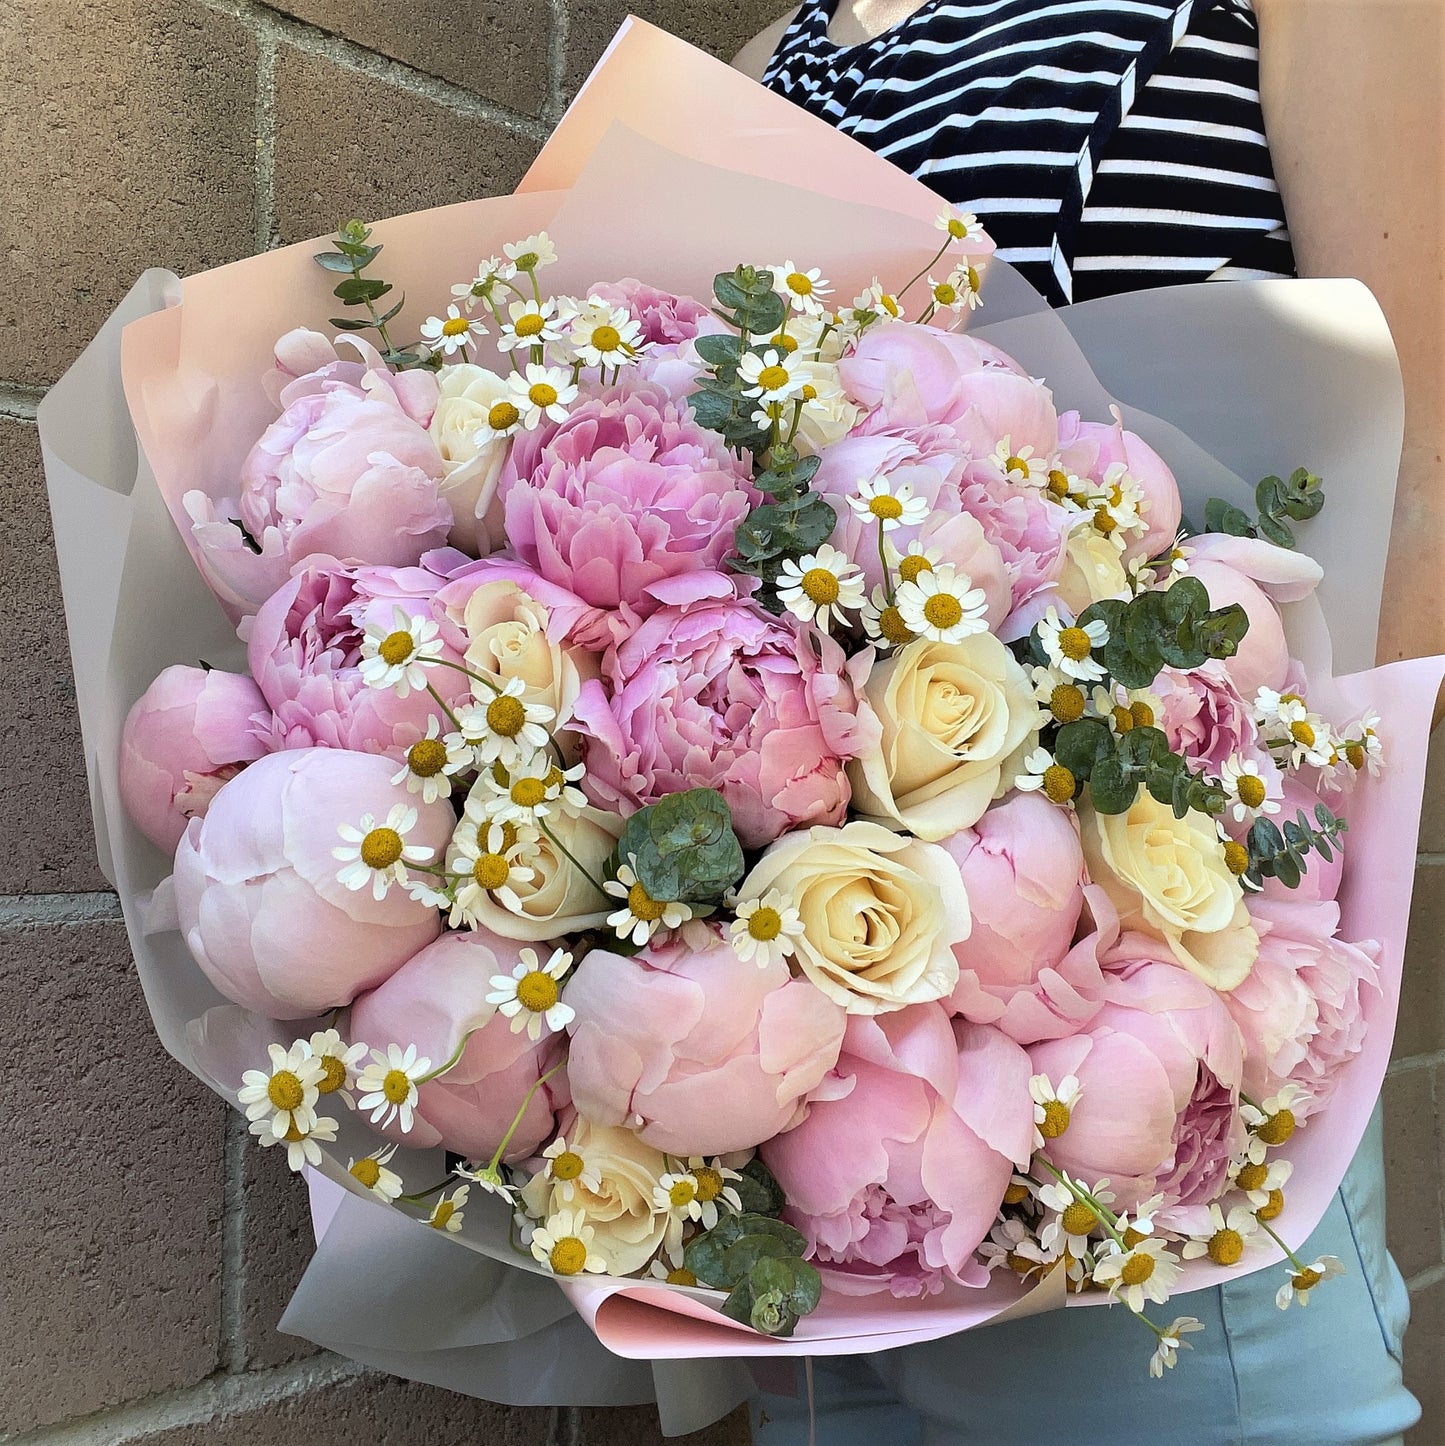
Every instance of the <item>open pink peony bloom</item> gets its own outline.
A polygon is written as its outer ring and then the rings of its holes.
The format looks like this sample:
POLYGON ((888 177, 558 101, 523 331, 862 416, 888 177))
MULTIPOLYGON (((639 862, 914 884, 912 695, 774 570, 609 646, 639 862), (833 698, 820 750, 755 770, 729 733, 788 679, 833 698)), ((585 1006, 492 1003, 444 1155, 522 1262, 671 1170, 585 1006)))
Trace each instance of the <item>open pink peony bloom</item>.
POLYGON ((846 1015, 809 982, 790 978, 786 964, 776 959, 764 967, 744 962, 713 928, 704 927, 627 959, 598 948, 584 958, 565 989, 565 1001, 575 1010, 568 1070, 576 1110, 597 1125, 630 1125, 644 1142, 673 1154, 717 1154, 752 1148, 788 1126, 805 1095, 816 1087, 837 1061, 846 1015))
POLYGON ((518 558, 531 569, 595 607, 620 614, 614 621, 620 636, 630 629, 629 618, 646 617, 661 604, 655 588, 682 574, 700 571, 717 572, 733 545, 734 530, 755 501, 748 470, 716 434, 697 426, 685 403, 674 402, 662 388, 642 381, 609 388, 602 396, 578 405, 564 422, 518 435, 499 485, 508 538, 518 558))
POLYGON ((849 1295, 890 1291, 896 1297, 931 1295, 950 1281, 973 1287, 986 1283, 987 1273, 972 1257, 993 1223, 1015 1164, 1022 1166, 1031 1153, 1032 1108, 1028 1093, 1029 1065, 1026 1052, 996 1029, 960 1021, 951 1025, 943 1005, 929 1002, 887 1015, 851 1017, 836 1071, 813 1096, 803 1123, 765 1144, 760 1153, 788 1196, 787 1218, 804 1233, 829 1286, 849 1295))
MULTIPOLYGON (((404 750, 424 734, 431 716, 450 726, 429 694, 414 689, 402 700, 394 689, 370 688, 360 676, 361 648, 367 624, 392 631, 396 610, 441 622, 445 614, 433 601, 444 579, 424 567, 358 567, 319 556, 308 561, 262 605, 248 627, 248 664, 273 715, 267 743, 276 750, 320 746, 370 752, 404 750)), ((437 666, 428 670, 435 688, 454 706, 470 698, 470 683, 456 668, 437 666)), ((459 665, 463 660, 455 648, 444 649, 442 656, 459 665)))
MULTIPOLYGON (((294 565, 316 554, 383 565, 408 565, 444 542, 452 523, 451 510, 439 496, 438 483, 445 473, 442 461, 417 409, 426 410, 411 372, 403 384, 368 346, 363 353, 366 370, 353 382, 355 363, 333 362, 286 385, 279 394, 285 410, 261 437, 241 466, 239 498, 216 501, 196 490, 184 497, 196 541, 232 606, 251 614, 284 582, 294 565), (260 551, 246 545, 241 527, 260 551)), ((436 382, 429 377, 433 407, 436 382)))
POLYGON ((127 811, 145 836, 166 852, 173 854, 190 818, 204 815, 213 795, 226 780, 265 752, 269 718, 266 702, 250 678, 215 670, 176 666, 165 669, 131 708, 122 731, 119 770, 120 793, 127 811))
POLYGON ((1340 910, 1333 902, 1282 901, 1253 897, 1249 900, 1251 919, 1260 936, 1259 956, 1249 978, 1223 998, 1246 1040, 1245 1088, 1256 1100, 1271 1097, 1287 1079, 1307 1092, 1291 1108, 1300 1120, 1321 1109, 1333 1093, 1343 1066, 1361 1050, 1366 1029, 1365 998, 1379 992, 1378 971, 1379 946, 1373 941, 1352 944, 1336 937, 1340 910))
POLYGON ((1156 722, 1169 739, 1171 747, 1197 764, 1204 764, 1215 775, 1234 754, 1258 762, 1273 795, 1278 792, 1278 770, 1266 751, 1259 744, 1259 731, 1253 717, 1253 697, 1242 698, 1224 661, 1210 659, 1198 668, 1186 671, 1164 668, 1151 688, 1161 704, 1156 722))
POLYGON ((1083 857, 1072 815, 1034 793, 1021 793, 988 811, 978 823, 941 842, 957 863, 974 919, 970 936, 952 947, 959 964, 959 982, 949 1002, 951 1010, 975 1022, 994 1024, 1023 1045, 1072 1033, 1098 1009, 1099 965, 1086 951, 1070 952, 1083 901, 1083 857))
MULTIPOLYGON (((488 1160, 501 1143, 532 1085, 563 1057, 565 1037, 550 1033, 533 1042, 525 1031, 513 1032, 510 1019, 486 1000, 492 975, 510 975, 519 961, 519 944, 479 930, 445 934, 426 946, 377 987, 358 996, 350 1009, 349 1036, 376 1049, 414 1044, 435 1070, 452 1057, 470 1033, 457 1063, 440 1078, 420 1085, 412 1130, 403 1133, 398 1122, 378 1130, 386 1137, 416 1148, 440 1146, 473 1159, 488 1160)), ((503 1158, 510 1163, 528 1158, 551 1135, 557 1109, 567 1102, 565 1070, 536 1090, 503 1158)))
POLYGON ((643 343, 670 346, 694 339, 699 336, 721 332, 724 328, 705 303, 690 296, 681 296, 658 289, 634 278, 624 278, 615 282, 598 282, 587 288, 585 296, 599 298, 629 311, 641 324, 643 343))
POLYGON ((405 840, 440 855, 451 836, 455 816, 443 800, 429 805, 392 782, 395 762, 376 755, 322 748, 268 754, 246 768, 218 790, 205 817, 191 820, 176 852, 174 890, 179 927, 199 965, 222 995, 277 1020, 310 1016, 350 1002, 358 992, 380 983, 440 932, 440 915, 395 884, 377 901, 369 887, 353 891, 338 880, 339 825, 357 827, 365 814, 382 824, 396 803, 416 809, 418 819, 405 840))
POLYGON ((1183 505, 1173 473, 1159 455, 1136 434, 1125 429, 1117 408, 1113 408, 1115 420, 1111 423, 1081 421, 1077 413, 1067 413, 1060 417, 1060 459, 1063 466, 1097 485, 1104 483, 1111 468, 1121 464, 1142 493, 1140 514, 1145 531, 1131 535, 1123 552, 1126 558, 1157 556, 1171 548, 1179 529, 1183 505))
POLYGON ((728 803, 743 846, 760 849, 791 828, 842 823, 850 793, 844 765, 859 749, 867 726, 860 722, 843 651, 830 637, 773 617, 747 601, 702 601, 697 606, 661 608, 604 659, 604 682, 588 681, 577 698, 574 724, 585 737, 586 789, 598 806, 630 812, 669 793, 700 787, 716 788, 728 803))
POLYGON ((1105 969, 1104 1005, 1075 1035, 1036 1043, 1028 1049, 1033 1069, 1056 1084, 1072 1073, 1083 1087, 1066 1131, 1048 1144, 1053 1163, 1090 1183, 1107 1176, 1124 1210, 1159 1191, 1166 1206, 1206 1204, 1214 1199, 1245 1136, 1237 1107, 1244 1062, 1244 1042, 1222 996, 1194 975, 1169 960, 1161 941, 1129 932, 1099 955, 1105 969))

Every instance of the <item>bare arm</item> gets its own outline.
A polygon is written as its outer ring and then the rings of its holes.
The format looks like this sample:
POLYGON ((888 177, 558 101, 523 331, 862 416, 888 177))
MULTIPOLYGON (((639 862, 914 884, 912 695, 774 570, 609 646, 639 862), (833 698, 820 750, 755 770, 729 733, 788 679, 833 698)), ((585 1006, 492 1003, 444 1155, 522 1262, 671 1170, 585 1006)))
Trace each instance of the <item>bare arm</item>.
POLYGON ((1445 0, 1255 0, 1261 27, 1262 92, 1272 152, 1302 275, 1358 277, 1371 287, 1386 314, 1401 359, 1405 387, 1406 419, 1388 571, 1391 604, 1382 617, 1377 654, 1381 661, 1445 650, 1445 272, 1442 251, 1445 185, 1442 181, 1442 81, 1445 77, 1445 0))
POLYGON ((795 7, 746 44, 733 60, 731 65, 756 80, 761 80, 764 71, 779 42, 801 7, 795 7))

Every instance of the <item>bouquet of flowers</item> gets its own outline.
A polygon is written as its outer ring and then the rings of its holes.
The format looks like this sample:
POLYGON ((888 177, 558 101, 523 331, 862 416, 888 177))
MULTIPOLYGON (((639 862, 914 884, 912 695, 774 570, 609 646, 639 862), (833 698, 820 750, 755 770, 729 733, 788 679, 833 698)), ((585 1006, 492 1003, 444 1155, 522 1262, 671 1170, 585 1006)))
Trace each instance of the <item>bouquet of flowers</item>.
POLYGON ((591 274, 560 228, 449 227, 466 271, 403 259, 417 314, 386 276, 391 252, 359 221, 287 258, 294 311, 264 368, 243 340, 196 412, 227 445, 193 450, 139 361, 126 382, 176 535, 244 648, 243 666, 175 661, 126 706, 112 778, 131 824, 171 861, 137 927, 194 978, 156 1011, 169 1042, 243 1109, 257 1142, 391 1213, 563 1286, 592 1319, 618 1290, 670 1320, 682 1354, 869 1346, 942 1334, 1026 1305, 1118 1301, 1141 1321, 1158 1376, 1199 1324, 1166 1308, 1177 1293, 1282 1259, 1278 1303, 1304 1302, 1340 1265, 1295 1253, 1294 1184, 1322 1206, 1354 1141, 1298 1154, 1386 1048, 1398 974, 1398 908, 1372 933, 1341 907, 1360 835, 1372 845, 1362 883, 1389 865, 1387 813, 1418 806, 1422 723, 1439 669, 1338 681, 1285 631, 1324 575, 1300 544, 1325 502, 1323 481, 1302 465, 1186 519, 1174 470, 1119 411, 1084 416, 973 325, 1008 278, 974 216, 945 206, 925 247, 914 219, 899 274, 799 250, 726 257, 689 236, 697 292, 673 291, 636 244, 626 267, 591 274), (342 314, 314 324, 329 287, 342 314))

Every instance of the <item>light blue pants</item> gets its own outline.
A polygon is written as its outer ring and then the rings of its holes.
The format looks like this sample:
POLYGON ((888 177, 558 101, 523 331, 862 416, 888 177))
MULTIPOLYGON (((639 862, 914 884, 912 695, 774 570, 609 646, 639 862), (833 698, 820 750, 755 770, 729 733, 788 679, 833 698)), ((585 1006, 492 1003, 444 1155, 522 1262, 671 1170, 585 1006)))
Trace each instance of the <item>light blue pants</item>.
MULTIPOLYGON (((1409 1309, 1404 1282, 1385 1248, 1381 1118, 1379 1108, 1334 1202, 1301 1254, 1336 1254, 1348 1270, 1313 1293, 1308 1308, 1280 1312, 1273 1301, 1285 1269, 1270 1267, 1216 1289, 1178 1298, 1176 1314, 1193 1314, 1207 1327, 1161 1380, 1146 1375, 1153 1341, 1122 1305, 1067 1310, 869 1357, 816 1358, 813 1363, 815 1438, 819 1446, 1191 1446, 1395 1446, 1419 1416, 1418 1404, 1401 1383, 1401 1344, 1409 1309)), ((755 1446, 807 1446, 809 1425, 807 1392, 794 1397, 763 1395, 753 1408, 755 1446)))

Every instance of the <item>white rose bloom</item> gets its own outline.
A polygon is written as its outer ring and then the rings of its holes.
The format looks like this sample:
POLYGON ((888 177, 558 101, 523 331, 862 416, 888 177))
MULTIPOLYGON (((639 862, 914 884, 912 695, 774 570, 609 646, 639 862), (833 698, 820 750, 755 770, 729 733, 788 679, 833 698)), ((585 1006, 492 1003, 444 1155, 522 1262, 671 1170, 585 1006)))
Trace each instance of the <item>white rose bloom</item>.
POLYGON ((1090 524, 1076 529, 1067 541, 1065 565, 1058 585, 1058 593, 1064 604, 1076 615, 1096 601, 1130 595, 1130 585, 1124 556, 1117 544, 1090 524))
POLYGON ((1179 963, 1219 991, 1232 990, 1249 975, 1258 954, 1259 938, 1249 919, 1240 882, 1228 869, 1214 823, 1206 815, 1192 810, 1181 819, 1142 788, 1132 808, 1120 815, 1099 815, 1086 800, 1078 806, 1081 840, 1090 878, 1106 890, 1118 911, 1122 928, 1138 930, 1163 940, 1179 963))
POLYGON ((665 1155, 645 1144, 628 1128, 597 1126, 579 1116, 567 1133, 568 1146, 587 1163, 587 1178, 598 1177, 596 1190, 580 1179, 571 1182, 570 1198, 563 1200, 560 1182, 551 1181, 542 1170, 521 1190, 521 1200, 532 1217, 547 1219, 566 1207, 578 1213, 594 1228, 593 1248, 605 1261, 608 1275, 629 1275, 643 1268, 662 1245, 670 1217, 654 1207, 654 1188, 670 1167, 665 1155))
POLYGON ((786 835, 768 849, 738 890, 740 901, 758 898, 775 888, 792 901, 804 928, 795 945, 795 963, 815 986, 850 1013, 877 1014, 948 996, 956 986, 959 969, 951 947, 969 936, 972 917, 957 865, 945 850, 864 820, 837 827, 819 826, 786 835))
POLYGON ((508 399, 508 383, 497 374, 471 363, 444 367, 438 376, 439 397, 429 430, 447 471, 439 493, 452 510, 454 522, 449 538, 451 544, 475 556, 487 556, 505 543, 496 485, 510 446, 509 438, 489 435, 486 424, 492 406, 508 399))
POLYGON ((1010 652, 993 634, 979 633, 952 644, 918 639, 873 666, 862 689, 882 728, 879 744, 847 765, 856 811, 900 826, 924 840, 939 841, 976 822, 1011 778, 1004 778, 1004 767, 1038 728, 1039 710, 1028 675, 1010 652))

